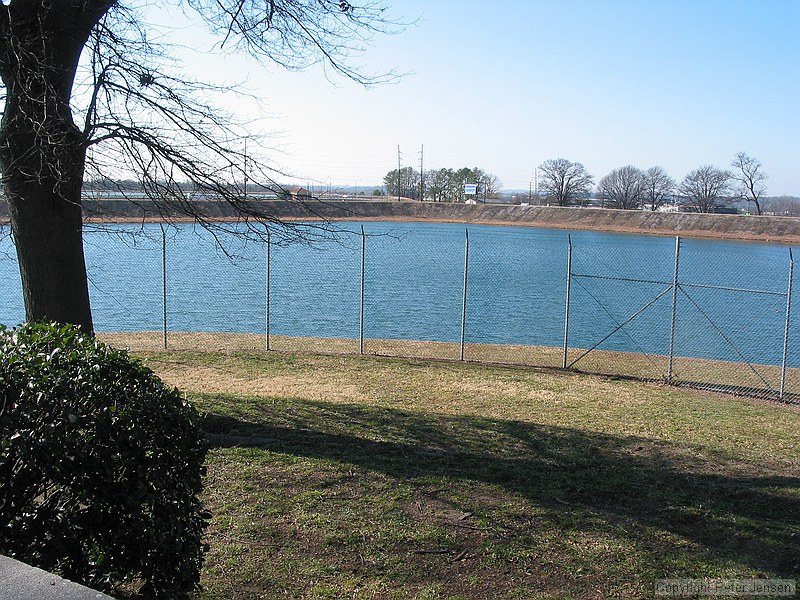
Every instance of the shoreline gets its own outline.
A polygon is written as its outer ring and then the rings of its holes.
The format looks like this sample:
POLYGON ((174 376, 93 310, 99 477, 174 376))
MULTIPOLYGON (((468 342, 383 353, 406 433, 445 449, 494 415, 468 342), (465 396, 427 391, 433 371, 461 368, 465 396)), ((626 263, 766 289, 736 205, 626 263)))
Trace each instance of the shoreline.
MULTIPOLYGON (((303 221, 312 222, 376 222, 399 223, 425 223, 499 226, 504 227, 523 227, 535 229, 550 229, 580 231, 594 231, 612 233, 623 235, 642 235, 658 237, 676 237, 728 241, 735 241, 793 246, 800 246, 800 235, 781 235, 777 236, 707 230, 692 230, 646 229, 631 227, 573 224, 526 222, 510 222, 502 220, 484 219, 472 220, 444 218, 387 216, 381 217, 373 217, 351 216, 330 218, 312 217, 305 218, 297 217, 283 217, 279 220, 294 223, 303 221)), ((195 219, 188 217, 178 217, 167 219, 156 217, 133 218, 129 217, 109 217, 107 218, 86 218, 83 223, 98 225, 106 223, 135 225, 142 224, 174 223, 178 224, 195 223, 195 219)), ((210 223, 245 223, 246 219, 236 219, 215 217, 206 219, 210 223)), ((0 221, 1 226, 9 223, 5 221, 0 221)))

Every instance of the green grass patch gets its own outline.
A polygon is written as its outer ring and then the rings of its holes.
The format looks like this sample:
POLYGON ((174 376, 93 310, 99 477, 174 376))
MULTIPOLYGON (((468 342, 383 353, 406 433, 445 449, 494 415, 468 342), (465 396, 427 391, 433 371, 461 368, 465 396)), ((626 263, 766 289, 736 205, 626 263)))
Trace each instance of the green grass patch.
POLYGON ((149 365, 170 383, 180 386, 206 415, 205 426, 213 447, 209 455, 205 502, 213 514, 201 598, 636 598, 652 596, 657 577, 796 577, 800 569, 800 414, 796 407, 635 382, 509 367, 351 356, 269 353, 171 353, 146 354, 149 365))

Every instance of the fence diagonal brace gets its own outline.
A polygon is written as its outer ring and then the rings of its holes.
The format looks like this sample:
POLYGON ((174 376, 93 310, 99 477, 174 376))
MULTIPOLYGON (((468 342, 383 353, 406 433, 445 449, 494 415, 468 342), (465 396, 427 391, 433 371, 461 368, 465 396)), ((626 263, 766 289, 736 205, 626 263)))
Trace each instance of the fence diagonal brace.
POLYGON ((616 333, 622 329, 629 323, 642 314, 666 294, 672 290, 672 285, 666 288, 652 300, 641 308, 618 326, 589 349, 585 351, 576 359, 569 364, 567 368, 571 368, 585 356, 597 348, 616 333))
POLYGON ((686 291, 681 284, 678 288, 687 299, 708 322, 712 327, 739 357, 743 363, 747 365, 760 381, 772 392, 776 391, 739 349, 736 345, 722 330, 707 314, 691 296, 686 291))

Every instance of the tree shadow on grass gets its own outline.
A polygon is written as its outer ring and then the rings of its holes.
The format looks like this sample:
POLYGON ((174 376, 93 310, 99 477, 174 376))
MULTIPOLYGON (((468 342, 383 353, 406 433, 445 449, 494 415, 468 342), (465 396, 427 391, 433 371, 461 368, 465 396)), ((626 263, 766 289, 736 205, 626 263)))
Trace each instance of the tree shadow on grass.
MULTIPOLYGON (((746 565, 756 572, 772 576, 794 577, 800 569, 800 477, 713 456, 699 456, 697 450, 643 438, 616 436, 517 421, 424 413, 394 409, 300 401, 265 406, 257 416, 206 416, 205 427, 214 447, 252 447, 297 456, 341 462, 411 481, 438 477, 491 484, 538 504, 556 521, 559 514, 599 515, 645 552, 662 557, 658 564, 682 565, 681 549, 657 539, 659 531, 677 535, 704 549, 712 563, 746 565)), ((656 576, 705 576, 709 573, 656 573, 656 576)))

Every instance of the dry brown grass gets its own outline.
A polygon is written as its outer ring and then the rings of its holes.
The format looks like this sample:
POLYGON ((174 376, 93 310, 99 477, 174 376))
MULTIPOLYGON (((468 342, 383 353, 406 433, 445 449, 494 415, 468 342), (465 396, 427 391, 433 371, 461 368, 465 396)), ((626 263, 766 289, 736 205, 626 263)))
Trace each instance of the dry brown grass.
MULTIPOLYGON (((781 383, 781 368, 773 365, 751 365, 722 361, 676 357, 673 362, 673 382, 696 384, 711 390, 775 399, 781 383)), ((599 350, 585 354, 583 349, 569 348, 566 365, 571 369, 591 373, 620 376, 653 381, 663 381, 668 371, 668 360, 666 356, 599 350)), ((539 346, 466 344, 464 360, 492 364, 522 365, 549 368, 562 368, 563 352, 561 348, 539 346)), ((202 333, 169 332, 167 338, 168 350, 213 352, 259 351, 267 349, 264 335, 209 332, 202 333)), ((369 339, 364 341, 364 355, 459 361, 461 356, 460 344, 441 342, 369 339)), ((354 339, 270 336, 269 349, 277 351, 351 355, 360 354, 359 341, 354 339)), ((144 352, 164 350, 164 341, 162 332, 138 332, 134 333, 100 333, 97 337, 114 345, 144 352)), ((787 369, 785 386, 786 398, 796 403, 800 397, 800 368, 787 369)))

